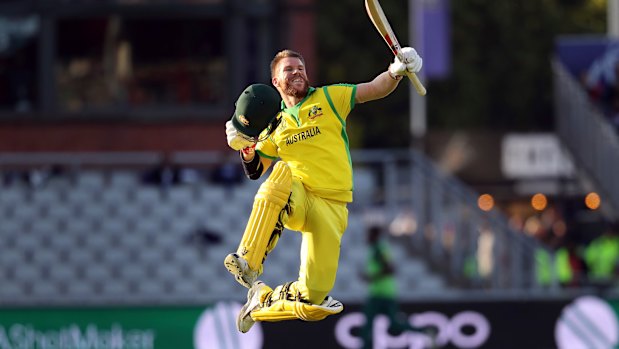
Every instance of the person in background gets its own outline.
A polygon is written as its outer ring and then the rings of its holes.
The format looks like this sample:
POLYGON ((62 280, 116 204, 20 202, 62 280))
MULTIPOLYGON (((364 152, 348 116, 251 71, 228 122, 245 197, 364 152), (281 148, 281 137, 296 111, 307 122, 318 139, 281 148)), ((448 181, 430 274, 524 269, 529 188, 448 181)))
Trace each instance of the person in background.
POLYGON ((619 274, 619 227, 616 222, 606 226, 602 235, 601 235, 590 242, 585 251, 585 260, 588 266, 589 272, 589 279, 592 285, 603 288, 616 286, 619 274))
MULTIPOLYGON (((400 333, 407 331, 416 332, 431 335, 431 329, 422 329, 414 327, 408 322, 406 315, 400 312, 397 298, 398 292, 397 288, 396 271, 392 258, 391 250, 388 242, 383 236, 383 227, 374 225, 369 227, 367 234, 368 254, 366 268, 360 275, 368 284, 368 297, 365 303, 363 311, 366 319, 365 325, 362 330, 362 335, 364 344, 363 349, 373 349, 373 329, 374 319, 379 315, 386 315, 390 323, 389 332, 400 333)), ((429 337, 427 342, 431 343, 431 337, 429 337)))
POLYGON ((588 280, 588 268, 583 256, 584 254, 582 246, 575 241, 573 237, 568 236, 563 239, 562 244, 555 253, 555 266, 559 282, 563 287, 570 288, 585 286, 588 280))

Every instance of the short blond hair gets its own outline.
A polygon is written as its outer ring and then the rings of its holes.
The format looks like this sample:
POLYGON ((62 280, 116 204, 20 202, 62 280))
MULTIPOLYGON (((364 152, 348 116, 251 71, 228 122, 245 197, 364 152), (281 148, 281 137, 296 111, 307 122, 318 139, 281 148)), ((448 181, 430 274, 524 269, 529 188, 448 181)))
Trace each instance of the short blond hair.
POLYGON ((305 61, 302 55, 299 53, 295 51, 287 49, 280 51, 276 54, 272 60, 270 66, 271 74, 272 78, 274 76, 275 68, 277 65, 283 58, 287 58, 291 57, 300 59, 303 64, 305 65, 305 61))

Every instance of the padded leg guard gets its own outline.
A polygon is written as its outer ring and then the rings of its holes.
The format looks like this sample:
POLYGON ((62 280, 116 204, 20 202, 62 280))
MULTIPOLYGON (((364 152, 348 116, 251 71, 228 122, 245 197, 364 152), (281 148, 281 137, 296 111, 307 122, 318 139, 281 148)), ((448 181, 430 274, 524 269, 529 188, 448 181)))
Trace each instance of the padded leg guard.
POLYGON ((280 321, 298 319, 306 321, 317 321, 322 320, 328 316, 343 312, 343 304, 329 296, 319 305, 309 303, 301 299, 295 287, 294 283, 289 283, 279 286, 274 291, 268 287, 264 287, 261 291, 262 306, 251 313, 251 317, 255 321, 275 322, 280 321))
POLYGON ((279 161, 275 165, 271 174, 267 179, 260 187, 255 197, 252 211, 242 239, 238 248, 237 253, 245 259, 252 270, 260 270, 267 253, 273 249, 283 229, 282 215, 287 217, 284 209, 287 205, 291 193, 292 183, 291 171, 285 162, 279 161))

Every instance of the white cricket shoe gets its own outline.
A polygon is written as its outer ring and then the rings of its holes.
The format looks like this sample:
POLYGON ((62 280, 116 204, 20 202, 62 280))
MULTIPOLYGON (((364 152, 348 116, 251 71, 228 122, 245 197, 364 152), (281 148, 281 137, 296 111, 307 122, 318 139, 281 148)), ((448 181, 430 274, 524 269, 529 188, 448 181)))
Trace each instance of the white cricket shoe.
POLYGON ((320 305, 322 307, 328 309, 332 312, 337 313, 341 312, 343 310, 343 306, 341 302, 331 297, 332 296, 327 296, 324 300, 320 305))
POLYGON ((241 309, 237 318, 237 328, 241 333, 245 333, 249 331, 255 322, 251 316, 251 312, 255 310, 260 307, 260 290, 267 286, 261 281, 256 281, 249 290, 247 296, 247 301, 241 309))
POLYGON ((234 275, 236 280, 242 285, 247 288, 251 288, 253 284, 259 276, 259 272, 252 270, 249 266, 247 261, 236 253, 232 253, 227 255, 224 261, 224 265, 231 274, 234 275))

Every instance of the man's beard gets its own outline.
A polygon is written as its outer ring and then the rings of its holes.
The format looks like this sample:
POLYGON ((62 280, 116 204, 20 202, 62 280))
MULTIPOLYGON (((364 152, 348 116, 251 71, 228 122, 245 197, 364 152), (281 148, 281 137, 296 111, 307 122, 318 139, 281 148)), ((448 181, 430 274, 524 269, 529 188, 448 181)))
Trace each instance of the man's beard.
POLYGON ((298 90, 292 86, 292 84, 287 81, 285 81, 284 92, 288 95, 297 98, 304 98, 307 94, 309 87, 309 82, 305 77, 301 76, 296 76, 292 79, 299 77, 304 80, 304 87, 300 90, 298 90))

